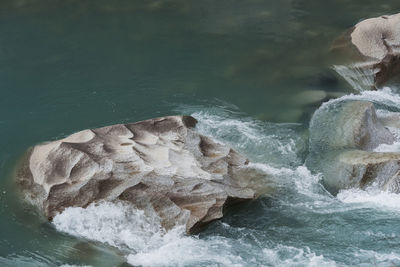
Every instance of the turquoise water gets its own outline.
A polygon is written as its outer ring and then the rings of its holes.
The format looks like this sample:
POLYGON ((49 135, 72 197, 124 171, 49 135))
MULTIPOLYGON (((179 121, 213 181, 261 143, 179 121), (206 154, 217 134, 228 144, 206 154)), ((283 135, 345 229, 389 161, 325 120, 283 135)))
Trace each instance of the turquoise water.
MULTIPOLYGON (((361 19, 400 11, 400 4, 394 0, 382 2, 359 0, 298 1, 294 0, 204 1, 177 0, 155 1, 85 1, 3 0, 0 4, 0 144, 0 246, 0 266, 59 266, 63 264, 102 266, 146 265, 225 266, 299 266, 400 265, 400 199, 397 195, 345 192, 334 198, 320 184, 320 175, 311 173, 303 165, 308 149, 308 124, 312 114, 324 100, 356 92, 330 68, 336 63, 329 50, 332 40, 361 19), (141 216, 133 218, 151 230, 138 237, 140 245, 132 245, 128 237, 115 246, 109 244, 118 237, 112 232, 102 240, 88 237, 79 227, 73 232, 68 223, 80 224, 66 215, 58 225, 49 223, 18 200, 12 178, 15 164, 27 148, 42 141, 53 140, 83 129, 124 122, 130 122, 171 114, 190 114, 201 120, 197 130, 230 144, 250 158, 255 165, 278 188, 274 194, 236 208, 220 221, 214 222, 200 236, 188 237, 178 230, 163 236, 144 222, 141 216), (314 101, 304 101, 304 93, 314 92, 314 101)), ((398 107, 397 92, 393 89, 351 97, 373 100, 383 106, 398 107)), ((98 207, 99 210, 127 212, 119 207, 98 207)), ((92 215, 88 212, 81 217, 92 215)))

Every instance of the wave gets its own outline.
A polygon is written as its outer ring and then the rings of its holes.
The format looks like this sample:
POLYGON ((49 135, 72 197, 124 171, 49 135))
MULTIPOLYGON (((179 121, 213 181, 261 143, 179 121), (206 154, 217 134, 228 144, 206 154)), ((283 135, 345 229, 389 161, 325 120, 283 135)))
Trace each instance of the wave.
POLYGON ((388 253, 379 253, 375 251, 369 250, 365 250, 361 249, 353 255, 357 259, 363 259, 361 263, 377 266, 389 266, 399 266, 400 264, 400 254, 392 252, 388 253))
POLYGON ((332 99, 322 104, 319 109, 324 108, 332 104, 350 100, 355 101, 359 100, 362 101, 368 101, 373 103, 377 105, 377 110, 382 109, 390 111, 400 111, 400 95, 397 94, 398 89, 394 87, 385 87, 381 89, 374 91, 363 91, 358 94, 353 94, 345 95, 335 99, 332 99))

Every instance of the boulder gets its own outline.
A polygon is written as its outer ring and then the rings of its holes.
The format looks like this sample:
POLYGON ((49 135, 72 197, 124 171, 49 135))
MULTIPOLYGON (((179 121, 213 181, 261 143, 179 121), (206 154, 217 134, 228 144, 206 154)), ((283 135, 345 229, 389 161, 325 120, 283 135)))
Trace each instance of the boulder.
POLYGON ((395 139, 393 135, 381 122, 376 113, 373 103, 365 101, 334 101, 323 104, 314 114, 310 124, 310 149, 311 153, 324 153, 328 151, 344 149, 357 149, 370 151, 382 144, 392 144, 395 139))
POLYGON ((140 209, 158 213, 164 228, 169 229, 178 224, 184 224, 188 233, 196 232, 206 223, 222 217, 224 208, 234 202, 253 199, 256 192, 249 187, 249 183, 243 175, 242 169, 248 164, 248 160, 236 151, 225 145, 198 133, 194 129, 197 122, 192 116, 170 116, 129 124, 119 124, 96 129, 86 130, 71 135, 63 139, 37 145, 30 150, 22 161, 17 174, 17 179, 26 198, 41 209, 49 219, 68 207, 85 207, 91 203, 102 201, 126 201, 140 209))
POLYGON ((332 101, 325 104, 319 109, 315 113, 310 124, 310 153, 306 161, 307 166, 315 171, 323 173, 323 183, 330 192, 336 194, 340 189, 357 188, 365 188, 371 186, 376 186, 384 190, 389 190, 393 192, 400 192, 398 176, 400 169, 400 152, 377 152, 376 148, 383 144, 391 145, 395 140, 394 134, 386 128, 387 120, 378 117, 373 103, 365 101, 332 101))
POLYGON ((341 67, 337 68, 338 72, 347 80, 351 83, 355 80, 357 80, 367 87, 370 77, 374 83, 369 84, 374 87, 380 87, 393 78, 399 75, 400 71, 400 13, 394 15, 377 17, 364 20, 360 22, 346 32, 334 42, 332 49, 352 61, 345 68, 341 67), (369 77, 361 77, 363 76, 371 76, 369 77))

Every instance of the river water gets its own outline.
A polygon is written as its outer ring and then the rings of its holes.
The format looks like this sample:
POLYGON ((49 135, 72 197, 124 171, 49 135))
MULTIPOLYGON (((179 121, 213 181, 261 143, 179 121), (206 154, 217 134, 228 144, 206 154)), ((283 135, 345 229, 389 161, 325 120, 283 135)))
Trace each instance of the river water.
MULTIPOLYGON (((245 266, 400 266, 400 196, 384 192, 349 190, 342 191, 336 196, 330 195, 320 183, 322 174, 312 173, 303 165, 308 152, 308 126, 313 113, 322 102, 358 99, 372 101, 384 110, 400 111, 400 95, 395 85, 376 92, 358 92, 332 69, 335 60, 328 49, 334 39, 361 19, 399 12, 399 1, 334 0, 314 1, 300 0, 196 1, 188 0, 108 1, 1 0, 0 8, 0 168, 0 266, 56 266, 67 265, 92 266, 245 266), (230 210, 224 219, 214 222, 198 236, 186 236, 180 227, 164 233, 157 220, 121 204, 104 203, 83 209, 71 208, 56 217, 51 224, 19 200, 13 180, 15 166, 25 149, 42 141, 58 139, 79 130, 173 114, 189 114, 199 119, 198 130, 230 145, 245 154, 275 188, 273 193, 230 210)), ((397 142, 394 147, 385 149, 400 150, 397 142)))

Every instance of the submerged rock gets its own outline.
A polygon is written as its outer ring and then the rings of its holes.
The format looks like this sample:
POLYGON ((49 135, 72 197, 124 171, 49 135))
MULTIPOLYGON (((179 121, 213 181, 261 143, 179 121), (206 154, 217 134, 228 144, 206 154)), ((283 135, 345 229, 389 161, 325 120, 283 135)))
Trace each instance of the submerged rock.
POLYGON ((353 85, 359 84, 366 86, 380 87, 396 76, 400 75, 400 13, 394 15, 377 17, 364 20, 360 22, 337 39, 332 47, 334 51, 342 53, 346 58, 350 58, 353 62, 348 66, 337 67, 337 71, 347 80, 353 85), (371 76, 369 77, 361 77, 363 76, 371 76))
POLYGON ((327 92, 326 92, 322 90, 306 90, 294 95, 290 100, 290 102, 297 106, 305 106, 314 104, 318 104, 322 102, 327 98, 327 92))
POLYGON ((377 116, 375 108, 372 103, 364 101, 333 101, 325 104, 314 114, 310 126, 310 154, 307 160, 307 165, 316 171, 323 173, 323 181, 328 190, 335 194, 342 189, 353 188, 364 188, 373 185, 385 190, 390 190, 393 192, 400 192, 399 181, 397 176, 400 171, 400 153, 394 152, 377 152, 376 148, 383 144, 392 144, 395 140, 394 134, 386 128, 387 120, 384 120, 377 116))
POLYGON ((140 209, 156 212, 161 219, 162 224, 167 230, 178 224, 185 224, 187 232, 192 233, 208 222, 223 217, 223 208, 236 201, 248 200, 255 198, 255 191, 248 186, 249 182, 240 173, 240 169, 246 166, 248 162, 246 158, 231 148, 193 130, 197 122, 192 116, 172 116, 148 120, 131 124, 121 124, 78 132, 63 139, 38 145, 32 148, 26 156, 18 172, 17 178, 26 196, 44 212, 47 217, 51 218, 68 207, 85 207, 91 203, 101 201, 126 201, 140 209))

